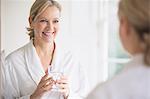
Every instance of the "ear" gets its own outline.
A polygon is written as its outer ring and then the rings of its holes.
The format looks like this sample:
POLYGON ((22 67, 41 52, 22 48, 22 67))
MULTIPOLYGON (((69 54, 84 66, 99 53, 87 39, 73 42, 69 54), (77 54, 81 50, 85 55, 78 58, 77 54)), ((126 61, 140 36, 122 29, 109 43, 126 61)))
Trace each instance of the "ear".
POLYGON ((33 27, 32 22, 32 18, 30 16, 28 19, 31 29, 33 27))

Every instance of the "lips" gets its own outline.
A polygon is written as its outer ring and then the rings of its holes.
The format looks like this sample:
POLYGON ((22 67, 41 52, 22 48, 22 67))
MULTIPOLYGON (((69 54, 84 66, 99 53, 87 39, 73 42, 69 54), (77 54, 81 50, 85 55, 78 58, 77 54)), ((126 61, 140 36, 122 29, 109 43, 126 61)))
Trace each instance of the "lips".
POLYGON ((54 35, 54 31, 53 33, 49 32, 41 32, 46 36, 54 35))

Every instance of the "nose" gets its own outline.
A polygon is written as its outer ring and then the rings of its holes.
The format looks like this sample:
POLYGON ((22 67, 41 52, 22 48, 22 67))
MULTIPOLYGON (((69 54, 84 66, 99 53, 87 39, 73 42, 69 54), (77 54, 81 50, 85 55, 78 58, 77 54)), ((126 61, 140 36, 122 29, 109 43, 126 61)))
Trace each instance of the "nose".
POLYGON ((47 31, 53 32, 54 30, 54 26, 52 22, 48 22, 46 28, 47 31))

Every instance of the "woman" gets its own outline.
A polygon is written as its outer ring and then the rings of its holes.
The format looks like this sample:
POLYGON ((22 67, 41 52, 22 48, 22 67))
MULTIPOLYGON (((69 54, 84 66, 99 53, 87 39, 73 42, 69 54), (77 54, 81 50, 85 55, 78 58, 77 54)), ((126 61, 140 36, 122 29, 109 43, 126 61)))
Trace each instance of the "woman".
POLYGON ((6 99, 81 99, 84 97, 86 89, 87 82, 85 78, 85 76, 81 68, 78 63, 75 59, 73 55, 68 51, 64 50, 58 46, 55 42, 55 38, 58 32, 59 28, 60 16, 61 8, 59 4, 55 1, 53 0, 36 0, 33 5, 30 12, 29 22, 30 24, 30 28, 28 28, 29 34, 31 41, 26 45, 20 48, 9 55, 6 59, 6 65, 4 69, 4 81, 5 87, 3 97, 6 99), (49 68, 49 72, 56 72, 65 74, 59 77, 61 78, 54 81, 53 76, 49 76, 48 72, 48 68, 49 68), (53 87, 54 85, 58 87, 58 90, 54 90, 53 87))
POLYGON ((111 80, 101 85, 99 85, 91 92, 87 98, 88 99, 150 99, 150 72, 150 0, 121 0, 119 4, 119 11, 120 31, 120 36, 122 43, 124 47, 132 56, 132 60, 130 61, 122 72, 111 80))

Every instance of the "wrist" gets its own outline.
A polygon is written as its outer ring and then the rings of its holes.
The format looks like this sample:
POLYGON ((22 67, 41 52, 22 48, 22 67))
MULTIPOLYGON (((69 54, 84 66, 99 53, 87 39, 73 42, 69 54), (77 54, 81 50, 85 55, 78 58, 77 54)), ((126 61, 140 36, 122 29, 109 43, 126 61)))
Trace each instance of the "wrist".
POLYGON ((30 99, 40 99, 40 97, 33 94, 30 96, 30 99))

